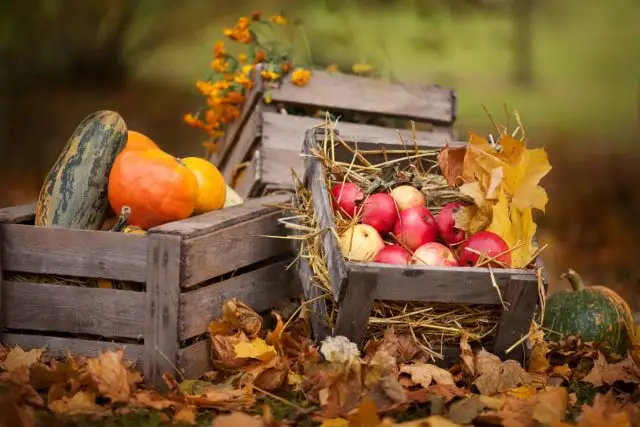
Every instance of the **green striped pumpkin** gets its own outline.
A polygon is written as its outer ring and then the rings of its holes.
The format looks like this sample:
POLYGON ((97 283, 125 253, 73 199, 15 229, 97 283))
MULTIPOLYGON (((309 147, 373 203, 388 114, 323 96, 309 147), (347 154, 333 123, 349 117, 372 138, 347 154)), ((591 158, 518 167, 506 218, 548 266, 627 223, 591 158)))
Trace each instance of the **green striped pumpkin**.
POLYGON ((596 344, 603 353, 610 359, 618 359, 626 357, 629 349, 635 341, 635 324, 630 308, 624 300, 612 290, 603 286, 595 286, 585 287, 579 275, 572 270, 562 276, 567 278, 571 284, 572 289, 559 291, 552 294, 546 300, 543 326, 545 330, 545 338, 550 341, 559 341, 571 336, 579 336, 583 342, 590 342, 596 344))
POLYGON ((100 229, 110 208, 107 191, 109 175, 116 157, 126 145, 127 129, 125 122, 118 113, 110 111, 98 111, 89 115, 79 124, 65 146, 56 162, 48 174, 39 193, 36 205, 35 225, 39 226, 94 230, 100 229))

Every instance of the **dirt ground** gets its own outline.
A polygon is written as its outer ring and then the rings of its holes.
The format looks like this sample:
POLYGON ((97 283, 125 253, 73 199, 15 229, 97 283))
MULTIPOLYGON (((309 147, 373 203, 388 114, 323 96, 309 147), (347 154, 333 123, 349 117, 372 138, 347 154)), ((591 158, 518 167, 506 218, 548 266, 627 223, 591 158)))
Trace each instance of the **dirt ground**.
MULTIPOLYGON (((604 144, 601 152, 586 152, 572 149, 565 143, 572 138, 559 134, 537 142, 548 150, 553 170, 543 181, 550 198, 546 214, 538 217, 540 241, 550 245, 543 254, 552 291, 567 285, 558 278, 563 270, 574 267, 589 283, 608 285, 620 293, 636 311, 640 311, 640 256, 640 227, 636 221, 640 216, 640 194, 637 190, 639 153, 611 154, 604 144)), ((0 176, 4 185, 0 186, 0 205, 5 206, 30 202, 35 198, 45 175, 77 124, 90 112, 101 109, 112 109, 121 113, 129 127, 150 135, 165 149, 178 156, 202 155, 201 135, 180 122, 182 115, 199 104, 197 95, 167 86, 139 85, 117 89, 75 88, 71 90, 59 89, 45 91, 39 90, 13 98, 0 100, 0 105, 11 106, 4 117, 9 125, 0 127, 0 137, 9 142, 0 147, 0 176)), ((587 147, 597 145, 582 141, 587 147)))

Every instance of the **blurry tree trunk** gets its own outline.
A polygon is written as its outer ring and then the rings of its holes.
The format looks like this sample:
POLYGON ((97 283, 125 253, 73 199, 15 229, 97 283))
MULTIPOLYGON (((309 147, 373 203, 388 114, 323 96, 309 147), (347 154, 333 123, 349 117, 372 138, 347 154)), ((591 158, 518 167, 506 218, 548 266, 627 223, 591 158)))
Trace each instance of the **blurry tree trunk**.
POLYGON ((513 47, 514 59, 513 80, 518 86, 527 87, 533 85, 533 48, 532 50, 534 0, 512 0, 512 19, 514 31, 513 36, 513 47))

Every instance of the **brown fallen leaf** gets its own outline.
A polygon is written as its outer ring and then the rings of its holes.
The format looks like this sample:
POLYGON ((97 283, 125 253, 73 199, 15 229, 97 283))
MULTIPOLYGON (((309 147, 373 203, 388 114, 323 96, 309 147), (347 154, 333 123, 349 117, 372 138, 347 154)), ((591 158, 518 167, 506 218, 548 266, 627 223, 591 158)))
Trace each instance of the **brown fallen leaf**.
POLYGON ((469 332, 465 331, 460 341, 461 359, 463 372, 464 372, 471 377, 475 377, 475 368, 474 355, 468 341, 469 337, 469 332))
POLYGON ((135 394, 134 398, 134 402, 153 409, 162 410, 179 405, 179 403, 175 401, 169 400, 157 392, 152 390, 145 390, 143 391, 139 391, 135 394))
POLYGON ((603 354, 599 352, 598 359, 594 361, 594 365, 592 369, 581 381, 589 383, 595 387, 600 387, 606 384, 611 385, 618 381, 636 384, 640 384, 640 371, 631 356, 622 361, 617 363, 609 364, 603 354))
POLYGON ((600 427, 604 426, 611 427, 631 427, 631 423, 627 415, 617 403, 611 393, 605 395, 601 394, 597 394, 594 399, 593 406, 583 405, 579 421, 576 427, 600 427))
POLYGON ((221 319, 211 322, 209 326, 209 331, 211 336, 220 335, 229 335, 234 334, 236 330, 239 330, 250 339, 262 335, 263 318, 245 304, 239 301, 234 298, 225 302, 223 306, 223 315, 221 319))
POLYGON ((119 350, 103 352, 96 358, 87 360, 88 371, 98 387, 99 392, 115 402, 126 402, 129 398, 131 391, 128 372, 123 364, 123 357, 124 353, 122 349, 117 349, 119 350))
POLYGON ((513 360, 507 360, 503 362, 496 356, 484 350, 482 350, 476 355, 475 368, 478 377, 473 383, 483 395, 491 395, 515 388, 521 385, 528 385, 531 381, 531 377, 522 367, 519 363, 513 360))
POLYGON ((432 364, 420 362, 412 365, 401 365, 400 372, 409 374, 413 382, 426 388, 430 386, 432 382, 439 384, 455 384, 454 377, 450 372, 432 364))
POLYGON ((426 390, 431 393, 441 397, 448 403, 452 400, 457 397, 462 397, 466 395, 466 393, 454 384, 436 384, 429 386, 426 390))
POLYGON ((0 421, 0 427, 36 427, 36 418, 34 409, 31 407, 20 403, 11 399, 7 399, 6 396, 0 396, 0 421))
POLYGON ((438 153, 438 163, 441 171, 447 182, 451 186, 458 186, 463 183, 462 176, 464 161, 466 153, 466 147, 452 148, 448 144, 438 153))
POLYGON ((568 392, 566 388, 562 387, 558 387, 554 388, 549 388, 538 393, 536 397, 536 402, 533 410, 532 419, 544 425, 550 424, 564 420, 568 404, 568 392))
POLYGON ((394 424, 391 424, 391 426, 396 427, 461 427, 461 425, 453 422, 444 417, 438 415, 434 415, 426 418, 394 424))
POLYGON ((381 422, 377 414, 377 409, 375 403, 370 398, 366 398, 360 403, 354 413, 348 417, 348 425, 351 427, 363 427, 376 426, 381 422))
POLYGON ((7 353, 2 366, 6 370, 11 372, 23 366, 29 368, 41 359, 44 349, 32 349, 25 352, 21 347, 16 346, 7 353))
POLYGON ((266 427, 265 423, 262 419, 251 416, 245 413, 239 412, 233 412, 230 414, 218 415, 212 423, 210 427, 240 427, 238 426, 247 427, 266 427))
POLYGON ((336 418, 327 418, 323 419, 323 421, 320 425, 320 427, 350 427, 350 424, 348 420, 340 417, 336 418))
POLYGON ((62 399, 51 402, 49 402, 48 406, 51 411, 55 413, 68 415, 87 414, 92 414, 96 415, 105 413, 106 412, 105 408, 95 403, 96 398, 96 394, 81 391, 69 398, 64 396, 62 399))
POLYGON ((245 333, 241 331, 236 334, 231 336, 223 335, 211 335, 211 341, 212 357, 214 365, 222 368, 229 369, 238 368, 250 362, 248 361, 250 360, 237 357, 234 349, 237 344, 241 342, 250 342, 245 333))
POLYGON ((481 400, 479 395, 473 395, 464 399, 454 402, 450 407, 448 411, 448 418, 452 421, 459 424, 469 424, 487 407, 481 400))
POLYGON ((236 410, 249 407, 254 404, 255 400, 253 394, 253 388, 249 386, 241 388, 234 388, 230 387, 213 387, 209 388, 199 395, 185 395, 183 400, 192 405, 201 408, 236 410))
POLYGON ((547 372, 550 367, 549 359, 548 361, 547 355, 550 351, 548 345, 545 341, 538 341, 534 343, 531 352, 529 370, 529 372, 536 373, 543 373, 547 372))
POLYGON ((573 371, 569 366, 569 365, 565 363, 565 364, 558 366, 554 366, 551 373, 552 376, 558 376, 568 380, 572 377, 573 371))

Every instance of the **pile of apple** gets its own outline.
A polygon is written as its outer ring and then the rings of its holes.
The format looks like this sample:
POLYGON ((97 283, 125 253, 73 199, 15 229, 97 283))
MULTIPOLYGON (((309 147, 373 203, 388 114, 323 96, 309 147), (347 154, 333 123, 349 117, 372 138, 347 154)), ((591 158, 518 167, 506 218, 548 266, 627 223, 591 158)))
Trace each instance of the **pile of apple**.
POLYGON ((352 218, 357 217, 361 220, 343 232, 340 237, 341 251, 346 258, 354 261, 409 265, 414 264, 438 267, 465 266, 475 266, 479 260, 494 259, 499 262, 490 262, 491 267, 510 266, 511 259, 508 246, 502 238, 493 232, 481 231, 472 235, 467 238, 464 231, 456 228, 454 215, 465 204, 460 202, 450 202, 443 207, 436 218, 426 206, 426 200, 423 193, 411 185, 401 185, 394 188, 389 193, 377 192, 365 197, 361 188, 353 183, 335 184, 331 189, 333 212, 339 211, 343 217, 352 218), (399 244, 389 236, 391 232, 399 244), (387 243, 383 237, 388 237, 391 242, 387 243))

